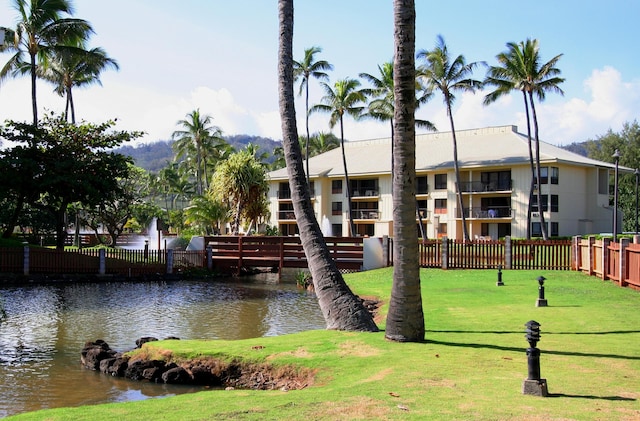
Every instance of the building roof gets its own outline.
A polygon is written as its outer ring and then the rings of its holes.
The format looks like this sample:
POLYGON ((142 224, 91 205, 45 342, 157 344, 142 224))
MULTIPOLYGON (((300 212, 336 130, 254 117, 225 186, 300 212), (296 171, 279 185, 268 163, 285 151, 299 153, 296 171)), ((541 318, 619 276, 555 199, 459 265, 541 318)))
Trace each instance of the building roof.
MULTIPOLYGON (((456 131, 458 150, 458 163, 461 168, 529 164, 529 154, 527 136, 518 132, 517 127, 511 125, 456 131)), ((391 173, 391 138, 345 142, 345 152, 349 176, 391 173)), ((416 171, 448 170, 453 168, 453 144, 451 131, 416 135, 416 171)), ((540 161, 545 164, 556 163, 566 163, 581 166, 613 168, 614 164, 594 160, 553 145, 540 141, 540 161)), ((339 147, 309 159, 310 176, 344 177, 341 148, 339 147)), ((287 179, 287 172, 285 168, 268 173, 271 179, 287 179)))

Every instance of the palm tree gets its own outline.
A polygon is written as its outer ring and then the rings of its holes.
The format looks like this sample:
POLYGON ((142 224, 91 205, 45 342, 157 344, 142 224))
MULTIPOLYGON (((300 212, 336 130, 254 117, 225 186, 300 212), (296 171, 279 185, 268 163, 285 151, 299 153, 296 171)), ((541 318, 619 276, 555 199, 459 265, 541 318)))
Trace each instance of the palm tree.
POLYGON ((332 129, 338 122, 340 126, 340 136, 342 151, 343 164, 345 175, 349 219, 350 235, 356 235, 355 227, 353 222, 351 200, 351 188, 348 175, 346 156, 344 145, 344 133, 343 118, 345 114, 351 115, 357 120, 362 113, 365 107, 357 105, 365 102, 366 98, 365 94, 359 88, 360 82, 354 79, 346 78, 335 82, 334 88, 321 81, 321 85, 325 91, 325 96, 321 98, 321 103, 315 105, 311 108, 310 112, 320 111, 330 113, 330 119, 329 124, 332 129))
POLYGON ((396 54, 394 61, 394 146, 393 203, 394 265, 393 281, 385 332, 385 338, 395 341, 406 342, 419 342, 424 340, 425 330, 421 295, 417 232, 415 228, 415 121, 416 98, 415 81, 415 8, 413 0, 394 0, 394 50, 396 54))
POLYGON ((50 59, 46 66, 41 68, 40 74, 42 78, 54 83, 55 87, 54 91, 61 96, 66 96, 65 114, 65 118, 69 119, 69 111, 71 114, 71 120, 75 125, 75 109, 72 92, 73 87, 81 87, 93 84, 101 85, 99 77, 100 73, 107 68, 118 70, 119 66, 115 60, 108 57, 105 51, 100 48, 94 48, 89 50, 85 50, 82 45, 76 47, 72 46, 68 48, 55 53, 50 59))
POLYGON ((464 56, 460 55, 451 60, 446 44, 442 36, 438 36, 435 49, 431 51, 421 50, 417 57, 426 60, 426 64, 420 67, 420 74, 429 89, 440 91, 443 95, 443 99, 446 106, 452 132, 455 176, 455 188, 462 221, 463 234, 465 241, 469 240, 468 228, 466 222, 466 214, 463 203, 463 198, 460 183, 460 174, 458 162, 457 143, 452 107, 456 98, 455 91, 472 92, 481 87, 480 81, 469 78, 478 62, 466 63, 464 56))
POLYGON ((308 262, 319 304, 329 329, 364 331, 379 331, 371 315, 348 287, 330 254, 315 215, 305 177, 296 123, 292 50, 293 34, 293 0, 278 0, 279 29, 278 70, 279 105, 283 135, 283 145, 291 189, 293 206, 300 232, 300 237, 308 262))
POLYGON ((305 157, 306 163, 307 184, 309 184, 309 141, 310 137, 309 132, 309 78, 312 77, 321 80, 328 80, 328 76, 324 71, 332 70, 333 66, 325 60, 321 60, 315 61, 315 55, 323 51, 320 47, 315 46, 305 50, 303 61, 293 61, 294 77, 296 79, 301 78, 299 95, 302 95, 303 90, 305 91, 306 131, 307 144, 305 157))
MULTIPOLYGON (((366 95, 374 99, 369 102, 367 112, 363 113, 362 117, 372 118, 379 121, 389 121, 391 129, 391 139, 394 139, 394 114, 395 104, 394 91, 393 62, 387 62, 378 67, 380 75, 379 77, 366 73, 361 73, 359 76, 373 85, 372 89, 363 89, 366 95)), ((423 93, 417 100, 416 108, 430 99, 432 93, 421 86, 418 79, 416 79, 416 91, 423 93)), ((416 127, 425 128, 432 131, 436 130, 435 126, 429 121, 415 119, 416 127)), ((424 229, 417 201, 416 202, 416 214, 419 220, 419 226, 423 240, 426 240, 426 233, 424 229)), ((394 158, 394 145, 392 141, 391 155, 392 159, 391 168, 392 174, 394 169, 393 156, 394 158)))
POLYGON ((324 153, 340 146, 340 141, 333 133, 319 132, 311 136, 309 140, 308 145, 311 157, 324 153))
POLYGON ((61 18, 63 14, 73 15, 73 8, 69 0, 13 0, 13 5, 18 14, 16 29, 3 28, 6 32, 6 38, 15 40, 13 48, 16 52, 0 71, 0 81, 10 75, 14 77, 24 74, 29 73, 31 77, 31 88, 33 119, 33 124, 37 126, 38 118, 36 94, 37 65, 44 65, 53 52, 59 52, 70 49, 69 44, 85 41, 93 31, 91 25, 83 19, 61 18), (25 60, 24 55, 28 55, 28 60, 25 60))
POLYGON ((172 137, 175 141, 173 147, 176 152, 176 161, 184 156, 196 158, 194 167, 196 179, 196 194, 201 196, 208 186, 207 169, 207 159, 203 159, 211 150, 220 145, 227 144, 222 138, 222 132, 219 127, 211 125, 212 117, 208 115, 201 115, 199 108, 187 114, 187 118, 179 121, 175 124, 184 128, 173 132, 172 137), (203 174, 205 179, 203 184, 203 174))
POLYGON ((206 196, 197 196, 193 198, 189 207, 185 208, 185 223, 197 228, 202 234, 209 235, 219 233, 219 226, 221 221, 226 221, 228 214, 228 208, 222 202, 213 200, 206 196))
MULTIPOLYGON (((507 51, 501 53, 496 56, 500 66, 490 66, 484 84, 495 86, 497 88, 485 96, 484 101, 485 105, 492 103, 502 96, 510 94, 514 90, 522 91, 526 114, 530 164, 532 175, 527 220, 527 238, 530 238, 531 214, 531 204, 534 192, 535 180, 541 180, 540 167, 538 126, 534 100, 534 95, 538 97, 538 101, 543 101, 547 92, 552 91, 562 95, 563 91, 558 85, 564 82, 564 78, 559 78, 560 70, 555 67, 562 54, 557 55, 545 64, 540 65, 539 44, 537 40, 528 39, 524 42, 517 43, 511 42, 507 43, 507 51), (535 143, 535 167, 532 149, 531 118, 533 118, 535 143)), ((544 240, 548 238, 546 223, 542 210, 541 189, 538 185, 537 194, 537 201, 540 212, 542 236, 544 240)))
POLYGON ((231 230, 234 235, 238 235, 241 222, 245 219, 253 223, 260 215, 255 215, 255 203, 264 204, 269 188, 265 168, 249 150, 243 150, 233 154, 226 160, 219 164, 213 176, 209 192, 212 198, 223 203, 231 209, 233 216, 231 226, 231 230))

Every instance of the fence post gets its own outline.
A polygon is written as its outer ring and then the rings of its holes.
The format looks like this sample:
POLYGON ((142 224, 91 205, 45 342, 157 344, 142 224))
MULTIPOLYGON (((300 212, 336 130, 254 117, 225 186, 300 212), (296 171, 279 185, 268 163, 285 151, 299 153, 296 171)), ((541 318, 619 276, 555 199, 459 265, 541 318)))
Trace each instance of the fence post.
POLYGON ((619 251, 619 285, 622 287, 628 284, 625 280, 627 263, 626 260, 626 249, 629 244, 629 238, 621 238, 619 241, 619 246, 620 244, 619 251))
POLYGON ((581 267, 581 259, 580 240, 580 236, 572 236, 571 250, 572 268, 579 271, 581 267))
POLYGON ((448 239, 445 235, 442 239, 441 265, 442 269, 448 269, 448 246, 449 244, 448 239))
POLYGON ((383 235, 382 238, 382 253, 386 261, 385 263, 386 267, 390 267, 390 261, 389 240, 389 236, 387 235, 383 235))
POLYGON ((640 235, 634 235, 633 238, 633 243, 636 244, 640 244, 640 235))
POLYGON ((166 251, 166 273, 168 274, 173 274, 174 250, 172 249, 165 249, 166 251))
POLYGON ((212 248, 209 244, 206 249, 207 268, 209 271, 213 270, 212 248))
POLYGON ((592 276, 594 272, 594 254, 595 236, 589 236, 588 239, 588 260, 589 264, 588 271, 589 276, 592 276))
POLYGON ((23 261, 23 274, 26 276, 30 275, 29 274, 30 260, 30 249, 28 244, 24 246, 23 261))
POLYGON ((99 275, 105 275, 106 273, 106 250, 104 249, 99 249, 99 275))
POLYGON ((505 236, 505 265, 505 269, 512 269, 512 246, 511 237, 509 236, 505 236))
POLYGON ((602 279, 605 280, 610 279, 608 278, 609 272, 609 247, 611 240, 610 238, 602 238, 602 245, 603 248, 602 253, 602 279))

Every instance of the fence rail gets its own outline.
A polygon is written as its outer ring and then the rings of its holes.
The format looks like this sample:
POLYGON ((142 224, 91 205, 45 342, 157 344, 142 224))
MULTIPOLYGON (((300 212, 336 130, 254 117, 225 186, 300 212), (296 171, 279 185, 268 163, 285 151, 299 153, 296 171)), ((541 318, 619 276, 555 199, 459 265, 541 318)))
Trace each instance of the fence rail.
POLYGON ((614 242, 607 238, 596 240, 594 236, 584 239, 576 237, 573 243, 573 252, 575 265, 574 269, 582 271, 590 275, 599 277, 604 280, 611 280, 622 286, 629 286, 640 289, 640 236, 636 236, 631 244, 628 239, 623 238, 618 242, 614 242))

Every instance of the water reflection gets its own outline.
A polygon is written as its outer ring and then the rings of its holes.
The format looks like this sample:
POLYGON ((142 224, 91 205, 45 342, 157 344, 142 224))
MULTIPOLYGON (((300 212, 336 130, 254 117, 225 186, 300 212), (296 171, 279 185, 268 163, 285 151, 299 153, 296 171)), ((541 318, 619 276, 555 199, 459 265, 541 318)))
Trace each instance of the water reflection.
POLYGON ((79 354, 84 342, 103 338, 116 350, 128 350, 135 346, 135 339, 144 336, 166 337, 175 336, 185 339, 236 339, 278 335, 325 327, 315 296, 299 290, 291 283, 179 281, 170 282, 79 284, 0 288, 0 304, 4 310, 0 315, 0 417, 45 408, 134 400, 200 390, 196 388, 139 383, 113 378, 82 369, 79 364, 79 354))

